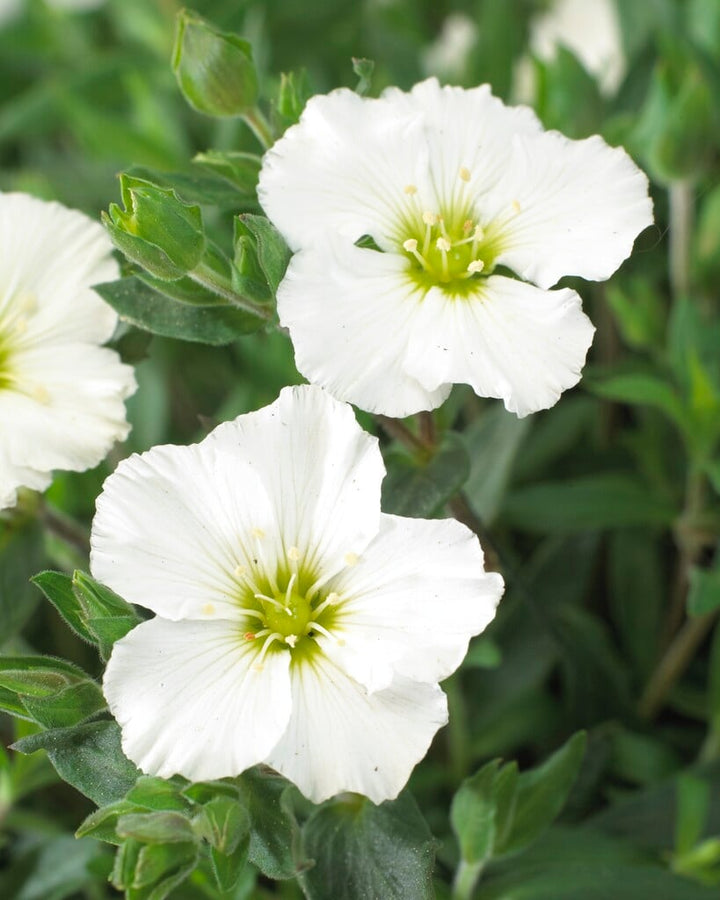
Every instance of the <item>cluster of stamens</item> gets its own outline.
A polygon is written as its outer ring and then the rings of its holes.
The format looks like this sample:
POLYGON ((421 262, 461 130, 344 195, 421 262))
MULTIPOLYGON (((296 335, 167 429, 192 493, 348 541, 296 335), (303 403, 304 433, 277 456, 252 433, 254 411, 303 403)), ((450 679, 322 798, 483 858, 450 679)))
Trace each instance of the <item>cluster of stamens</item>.
POLYGON ((469 198, 463 198, 464 190, 471 177, 469 170, 462 166, 458 174, 461 189, 460 196, 451 205, 452 211, 450 215, 443 215, 419 205, 418 188, 410 183, 404 189, 412 209, 403 216, 403 229, 406 235, 409 230, 413 236, 402 240, 402 247, 415 263, 414 270, 423 281, 448 286, 454 283, 458 286, 481 273, 486 268, 488 249, 485 232, 479 222, 473 218, 469 198), (466 214, 459 214, 457 210, 464 210, 466 214))
MULTIPOLYGON (((233 572, 241 590, 241 614, 257 621, 258 626, 242 634, 245 641, 263 640, 254 664, 256 668, 261 667, 265 656, 274 644, 278 643, 293 651, 302 645, 311 650, 310 642, 318 634, 338 643, 343 644, 330 630, 335 618, 335 608, 340 598, 337 592, 324 590, 333 573, 314 577, 301 564, 301 551, 293 545, 285 552, 285 566, 267 565, 263 550, 264 531, 256 527, 251 534, 254 539, 253 555, 248 565, 240 563, 233 572)), ((351 566, 358 558, 348 553, 346 563, 351 566)))
POLYGON ((46 404, 50 402, 50 394, 44 386, 30 381, 25 377, 19 377, 11 365, 11 357, 28 330, 30 320, 37 310, 37 299, 31 294, 24 294, 20 296, 13 296, 4 306, 0 315, 0 389, 10 389, 23 394, 40 403, 46 404))

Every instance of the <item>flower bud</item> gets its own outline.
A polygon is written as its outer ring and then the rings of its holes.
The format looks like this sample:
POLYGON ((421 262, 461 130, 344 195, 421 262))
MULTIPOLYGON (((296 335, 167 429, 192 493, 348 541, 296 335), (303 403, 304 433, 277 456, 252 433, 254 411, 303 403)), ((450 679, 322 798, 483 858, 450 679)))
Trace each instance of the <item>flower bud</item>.
POLYGON ((183 203, 172 189, 162 188, 142 179, 123 174, 120 179, 124 211, 116 204, 111 204, 108 215, 103 215, 103 221, 114 243, 126 256, 156 277, 166 281, 179 279, 198 265, 205 251, 205 239, 200 207, 183 203))
POLYGON ((216 117, 239 116, 251 109, 256 102, 258 91, 257 78, 250 44, 236 35, 220 32, 194 13, 183 9, 177 17, 177 27, 173 57, 173 68, 180 88, 189 104, 202 113, 216 117))

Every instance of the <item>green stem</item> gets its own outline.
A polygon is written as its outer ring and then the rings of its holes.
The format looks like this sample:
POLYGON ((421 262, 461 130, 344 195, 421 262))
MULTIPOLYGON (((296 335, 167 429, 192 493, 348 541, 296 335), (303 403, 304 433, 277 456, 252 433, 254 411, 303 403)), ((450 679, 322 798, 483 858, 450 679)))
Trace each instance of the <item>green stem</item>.
POLYGON ((82 526, 65 515, 58 513, 49 506, 43 500, 41 508, 41 519, 48 531, 78 552, 82 556, 86 558, 90 549, 88 533, 82 526))
POLYGON ((444 688, 447 695, 449 720, 447 734, 448 748, 453 779, 456 782, 460 782, 467 776, 470 762, 470 749, 468 735, 468 721, 467 708, 460 681, 460 676, 457 672, 454 677, 444 683, 444 688))
POLYGON ((692 182, 687 179, 671 183, 669 191, 669 268, 672 293, 675 299, 688 295, 690 288, 690 267, 692 230, 694 214, 694 196, 692 182))
POLYGON ((243 119, 251 129, 262 146, 267 150, 274 144, 274 135, 271 127, 268 121, 258 107, 254 107, 243 114, 243 119))
POLYGON ((270 322, 273 315, 272 310, 254 303, 234 290, 228 279, 223 276, 214 269, 202 261, 195 269, 187 274, 191 279, 202 286, 212 291, 235 307, 270 322))
POLYGON ((483 863, 479 863, 471 864, 461 860, 457 870, 453 885, 452 894, 453 900, 470 900, 483 869, 483 863))

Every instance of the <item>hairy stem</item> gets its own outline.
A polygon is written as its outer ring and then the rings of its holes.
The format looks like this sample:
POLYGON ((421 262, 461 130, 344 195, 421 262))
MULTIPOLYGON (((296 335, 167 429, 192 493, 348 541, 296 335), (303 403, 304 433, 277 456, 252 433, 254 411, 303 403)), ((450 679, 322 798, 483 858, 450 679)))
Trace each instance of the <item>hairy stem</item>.
POLYGON ((247 298, 237 293, 232 287, 229 280, 205 263, 201 263, 195 269, 187 274, 192 280, 226 300, 230 305, 268 321, 272 319, 273 313, 269 308, 257 305, 247 298))
POLYGON ((258 140, 264 149, 268 149, 274 144, 274 135, 271 127, 268 121, 257 106, 243 114, 243 119, 251 129, 258 140))

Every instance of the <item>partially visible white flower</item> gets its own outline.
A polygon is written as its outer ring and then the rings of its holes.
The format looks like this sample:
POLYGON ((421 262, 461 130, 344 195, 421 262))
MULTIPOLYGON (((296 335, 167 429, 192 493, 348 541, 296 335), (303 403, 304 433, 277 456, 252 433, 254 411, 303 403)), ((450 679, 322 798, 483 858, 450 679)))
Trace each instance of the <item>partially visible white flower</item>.
MULTIPOLYGON (((542 61, 549 62, 556 58, 558 47, 564 47, 572 52, 588 72, 596 78, 601 92, 609 97, 616 92, 625 74, 626 66, 619 16, 615 0, 554 0, 550 9, 530 22, 529 48, 532 54, 542 61)), ((515 74, 515 95, 521 102, 532 102, 535 94, 535 76, 531 61, 526 56, 519 61, 515 74)))
POLYGON ((385 471, 376 440, 359 429, 350 407, 334 400, 318 387, 285 388, 276 403, 218 427, 201 443, 187 447, 162 446, 122 461, 99 497, 91 537, 92 574, 128 599, 157 613, 115 644, 103 681, 110 709, 121 725, 123 750, 146 773, 167 777, 177 773, 195 781, 234 775, 263 761, 293 781, 307 797, 317 802, 342 791, 357 791, 377 802, 396 796, 447 717, 446 698, 437 683, 455 670, 466 653, 469 638, 489 624, 502 591, 502 578, 484 572, 482 551, 472 532, 454 520, 405 519, 380 512, 380 485, 385 471))
POLYGON ((426 74, 439 76, 443 80, 455 80, 462 77, 465 71, 470 53, 477 44, 479 31, 476 22, 464 13, 453 12, 444 20, 439 36, 421 53, 421 65, 426 74))
POLYGON ((296 253, 278 290, 278 312, 293 341, 298 369, 310 380, 369 411, 400 417, 442 404, 454 382, 469 383, 479 395, 500 398, 519 416, 554 405, 563 390, 577 383, 595 329, 582 311, 580 297, 572 289, 548 290, 565 274, 599 280, 608 278, 631 251, 635 236, 653 220, 646 178, 622 149, 609 148, 599 136, 575 142, 556 132, 544 132, 530 108, 505 106, 484 86, 468 90, 441 86, 431 78, 406 93, 391 88, 379 99, 364 99, 345 89, 310 99, 301 118, 264 157, 258 192, 264 209, 296 253), (369 235, 381 252, 356 244, 369 235))
POLYGON ((20 485, 42 490, 50 483, 53 468, 81 471, 99 463, 117 440, 123 439, 129 431, 123 402, 136 388, 132 367, 122 364, 116 352, 100 346, 112 336, 118 317, 90 286, 119 277, 119 267, 111 255, 112 244, 101 226, 81 213, 19 193, 0 194, 0 420, 3 424, 0 440, 0 507, 13 505, 20 485))
POLYGON ((23 3, 23 0, 0 0, 0 28, 17 18, 21 11, 23 3))

